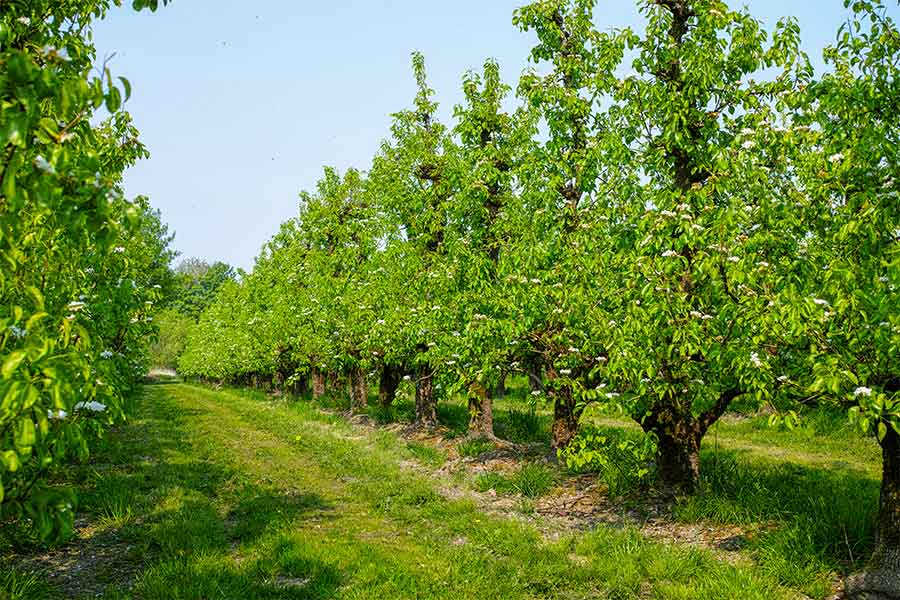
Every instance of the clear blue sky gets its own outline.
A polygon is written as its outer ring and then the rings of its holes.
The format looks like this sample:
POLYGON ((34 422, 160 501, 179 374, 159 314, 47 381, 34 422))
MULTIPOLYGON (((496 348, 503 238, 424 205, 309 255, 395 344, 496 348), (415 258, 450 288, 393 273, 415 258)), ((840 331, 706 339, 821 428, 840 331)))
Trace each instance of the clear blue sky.
MULTIPOLYGON (((110 68, 133 83, 133 97, 127 105, 152 156, 126 173, 128 195, 147 194, 176 234, 175 246, 184 255, 224 261, 249 270, 262 244, 277 231, 281 222, 296 215, 298 192, 313 187, 324 166, 367 168, 382 139, 388 135, 391 113, 410 105, 414 92, 408 56, 415 48, 425 53, 432 87, 436 89, 445 120, 461 97, 459 80, 466 69, 479 67, 488 56, 500 60, 505 80, 515 85, 534 39, 511 26, 512 10, 525 0, 176 0, 155 14, 116 9, 94 28, 100 58, 116 52, 110 68)), ((841 0, 749 0, 750 11, 770 27, 783 15, 799 19, 807 52, 820 65, 821 49, 832 40, 845 15, 841 0)), ((599 0, 595 19, 601 28, 642 25, 632 0, 599 0)))

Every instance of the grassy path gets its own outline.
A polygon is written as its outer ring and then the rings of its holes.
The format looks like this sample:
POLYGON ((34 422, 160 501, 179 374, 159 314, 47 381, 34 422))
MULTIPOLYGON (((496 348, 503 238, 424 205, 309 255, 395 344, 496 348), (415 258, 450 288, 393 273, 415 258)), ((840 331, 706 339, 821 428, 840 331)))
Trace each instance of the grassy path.
POLYGON ((76 468, 70 477, 81 487, 82 509, 89 515, 80 536, 63 554, 74 558, 64 565, 53 552, 44 558, 49 584, 29 587, 19 598, 85 597, 163 599, 345 598, 498 599, 531 598, 797 598, 763 570, 725 564, 696 549, 651 543, 635 531, 602 528, 549 541, 525 522, 483 514, 470 500, 450 500, 439 494, 437 482, 401 468, 414 455, 404 442, 388 432, 358 430, 340 418, 321 413, 308 404, 266 402, 241 394, 179 384, 148 386, 138 404, 138 418, 111 435, 91 465, 76 468))

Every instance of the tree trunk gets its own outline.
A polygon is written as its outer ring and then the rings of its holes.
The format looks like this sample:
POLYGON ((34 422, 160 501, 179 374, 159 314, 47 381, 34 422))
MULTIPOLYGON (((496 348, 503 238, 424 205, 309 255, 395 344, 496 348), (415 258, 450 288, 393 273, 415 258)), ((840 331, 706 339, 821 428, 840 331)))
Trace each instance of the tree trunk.
POLYGON ((900 599, 900 436, 889 426, 886 435, 881 442, 883 458, 883 474, 876 530, 875 550, 866 571, 851 577, 846 581, 845 596, 851 598, 878 600, 893 600, 900 599))
POLYGON ((379 382, 379 402, 381 407, 386 408, 391 406, 396 396, 396 392, 400 382, 401 376, 400 370, 394 366, 386 365, 382 367, 379 382))
POLYGON ((552 433, 551 446, 555 453, 567 447, 577 433, 579 422, 579 416, 576 411, 575 403, 570 386, 566 386, 553 391, 554 411, 551 433, 552 433))
POLYGON ((295 376, 293 387, 293 393, 298 396, 305 396, 309 391, 309 381, 307 375, 302 375, 300 376, 295 376))
POLYGON ((313 397, 317 399, 325 395, 325 374, 315 367, 312 372, 312 379, 313 397))
POLYGON ((424 427, 433 427, 437 425, 436 399, 434 394, 432 373, 427 365, 419 368, 416 381, 415 416, 415 421, 416 425, 424 427))
POLYGON ((352 370, 349 377, 350 405, 351 412, 355 414, 365 412, 368 406, 368 391, 366 378, 366 374, 362 369, 357 367, 352 370))
POLYGON ((527 374, 528 376, 530 391, 533 392, 543 392, 544 388, 541 376, 539 371, 532 370, 528 370, 527 374))
POLYGON ((478 383, 474 383, 469 387, 468 403, 470 419, 468 429, 470 435, 492 438, 495 437, 493 424, 492 405, 492 401, 487 389, 482 385, 478 383))
POLYGON ((686 496, 695 494, 699 488, 700 466, 700 443, 703 436, 697 423, 670 423, 653 431, 657 438, 657 464, 662 496, 667 499, 673 499, 678 496, 686 496))

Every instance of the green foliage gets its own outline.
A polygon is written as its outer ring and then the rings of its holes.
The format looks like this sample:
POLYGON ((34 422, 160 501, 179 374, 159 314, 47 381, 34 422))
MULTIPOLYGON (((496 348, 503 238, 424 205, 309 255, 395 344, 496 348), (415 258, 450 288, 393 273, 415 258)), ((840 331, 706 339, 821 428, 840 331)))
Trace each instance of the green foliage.
POLYGON ((66 536, 72 529, 74 498, 69 492, 45 486, 44 475, 71 457, 86 457, 89 441, 101 433, 105 424, 124 417, 124 399, 147 367, 147 343, 155 329, 151 315, 168 273, 170 235, 146 199, 125 200, 120 186, 123 170, 147 154, 127 113, 120 108, 130 94, 131 84, 123 78, 114 79, 105 65, 94 65, 95 52, 87 32, 93 19, 103 16, 111 3, 103 0, 84 0, 64 3, 41 1, 7 3, 0 15, 0 254, 0 486, 0 515, 29 521, 42 540, 66 536), (102 106, 111 114, 101 122, 97 117, 102 106))
POLYGON ((631 493, 648 484, 654 475, 653 461, 656 451, 656 445, 652 435, 634 435, 620 429, 605 428, 601 429, 583 425, 576 438, 564 449, 560 451, 560 460, 571 470, 577 472, 596 472, 601 480, 607 485, 610 496, 620 496, 631 493))

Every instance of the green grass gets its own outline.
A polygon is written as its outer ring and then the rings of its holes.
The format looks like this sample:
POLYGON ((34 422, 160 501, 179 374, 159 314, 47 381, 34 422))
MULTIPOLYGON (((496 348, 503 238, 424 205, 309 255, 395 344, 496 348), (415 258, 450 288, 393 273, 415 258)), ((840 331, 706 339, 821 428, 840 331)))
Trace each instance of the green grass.
MULTIPOLYGON (((794 594, 780 585, 777 577, 758 569, 721 562, 702 551, 653 543, 631 529, 599 529, 548 540, 526 522, 484 514, 470 499, 451 500, 438 493, 440 482, 401 468, 410 457, 422 460, 423 450, 385 431, 362 431, 306 402, 272 402, 255 393, 245 394, 172 384, 147 387, 137 404, 138 415, 130 424, 111 433, 90 463, 69 470, 69 481, 81 489, 82 508, 90 523, 103 523, 106 544, 116 545, 107 562, 79 572, 85 596, 121 599, 286 598, 505 598, 788 598, 794 594)), ((533 496, 550 484, 546 466, 528 464, 515 475, 518 487, 533 496)), ((60 598, 74 589, 59 589, 55 592, 25 593, 28 598, 60 598)), ((5 592, 27 580, 11 574, 0 581, 5 592)), ((87 539, 74 544, 87 556, 96 548, 87 539)), ((25 584, 36 590, 49 588, 37 581, 25 584)), ((20 547, 11 551, 20 556, 35 550, 20 547)))
POLYGON ((495 443, 486 438, 472 438, 464 440, 458 444, 457 449, 461 457, 476 457, 485 453, 496 449, 495 443))
POLYGON ((495 471, 490 471, 479 475, 476 479, 476 489, 482 492, 492 489, 501 494, 519 494, 527 498, 536 498, 547 494, 557 482, 557 473, 545 465, 534 463, 528 463, 521 466, 518 470, 511 474, 506 474, 495 471))

